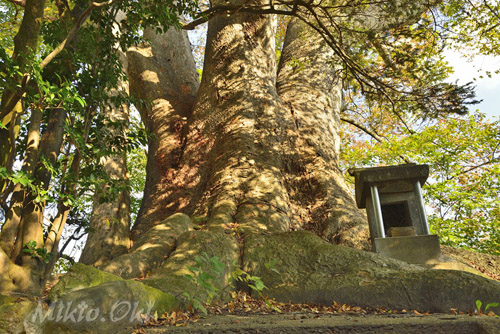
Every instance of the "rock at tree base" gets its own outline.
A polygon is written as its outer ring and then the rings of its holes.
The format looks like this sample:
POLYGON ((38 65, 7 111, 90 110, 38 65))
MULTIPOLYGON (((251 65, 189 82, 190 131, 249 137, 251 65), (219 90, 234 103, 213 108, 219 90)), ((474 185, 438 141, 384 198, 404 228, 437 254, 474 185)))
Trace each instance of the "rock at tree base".
POLYGON ((36 304, 33 300, 31 300, 24 298, 17 298, 12 296, 0 295, 0 333, 11 334, 18 334, 25 333, 24 325, 23 322, 27 314, 32 311, 36 304))
POLYGON ((75 263, 65 275, 60 278, 58 282, 51 290, 49 294, 49 300, 55 300, 72 291, 88 288, 112 281, 122 280, 122 278, 87 265, 79 263, 75 263))
POLYGON ((168 294, 135 281, 120 280, 101 284, 93 287, 71 291, 47 306, 39 305, 26 317, 29 326, 37 329, 36 333, 115 333, 142 323, 145 317, 178 309, 179 305, 175 297, 168 294))
POLYGON ((500 281, 500 256, 470 251, 463 249, 456 248, 448 246, 441 246, 442 250, 444 256, 448 257, 455 261, 462 263, 476 269, 485 274, 489 277, 496 279, 500 281))

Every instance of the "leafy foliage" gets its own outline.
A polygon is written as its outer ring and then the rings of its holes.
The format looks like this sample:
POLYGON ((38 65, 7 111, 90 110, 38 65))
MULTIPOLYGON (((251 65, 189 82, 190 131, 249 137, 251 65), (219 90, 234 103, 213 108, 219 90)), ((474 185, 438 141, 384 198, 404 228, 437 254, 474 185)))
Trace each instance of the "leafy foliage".
POLYGON ((127 165, 129 172, 130 176, 129 183, 130 181, 131 197, 131 211, 132 217, 131 221, 135 221, 138 212, 141 204, 143 191, 145 186, 146 174, 146 168, 147 158, 145 150, 141 148, 138 148, 131 151, 127 156, 127 165))
POLYGON ((479 53, 487 55, 498 55, 500 51, 500 24, 500 5, 498 1, 486 0, 473 0, 469 1, 455 0, 443 1, 439 9, 438 18, 442 33, 447 40, 450 46, 460 49, 462 52, 468 51, 471 56, 475 53, 479 53))
POLYGON ((441 52, 444 47, 443 41, 438 37, 431 15, 424 15, 420 21, 408 27, 393 29, 382 34, 377 34, 355 39, 353 43, 353 59, 362 66, 369 76, 376 78, 377 84, 372 84, 360 80, 359 75, 351 71, 347 71, 345 75, 345 115, 353 119, 358 119, 358 113, 365 109, 376 115, 382 110, 394 115, 402 125, 416 118, 421 119, 443 117, 448 114, 464 114, 468 111, 467 107, 478 103, 470 83, 462 86, 443 82, 451 74, 451 69, 446 62, 441 52))
POLYGON ((266 288, 260 277, 251 275, 239 268, 236 268, 228 279, 228 285, 221 288, 219 282, 224 279, 224 269, 225 265, 219 260, 217 256, 209 257, 207 253, 203 252, 200 256, 195 256, 196 265, 187 267, 192 274, 185 274, 184 277, 195 284, 196 288, 194 291, 186 291, 181 294, 192 308, 201 312, 206 315, 207 311, 205 305, 209 305, 214 301, 223 299, 225 291, 229 288, 234 288, 234 284, 238 282, 243 283, 259 295, 268 305, 268 307, 274 309, 262 292, 266 288))
POLYGON ((195 256, 196 265, 187 267, 192 274, 185 274, 184 277, 195 284, 196 288, 194 291, 185 291, 181 294, 189 304, 190 302, 194 310, 198 310, 207 315, 207 309, 203 306, 205 300, 208 305, 219 295, 220 289, 216 286, 218 281, 223 278, 224 270, 224 265, 216 256, 210 257, 204 252, 199 256, 195 256))
MULTIPOLYGON (((482 301, 478 299, 475 303, 476 303, 476 312, 480 314, 484 314, 483 313, 482 307, 483 303, 482 301)), ((500 303, 496 302, 491 302, 493 303, 489 303, 485 306, 484 310, 485 314, 490 308, 497 307, 500 305, 500 303)))
POLYGON ((23 10, 11 3, 7 2, 2 2, 1 6, 0 15, 0 45, 7 46, 5 50, 8 55, 12 55, 14 42, 13 39, 20 25, 22 20, 23 10))
POLYGON ((24 252, 31 255, 32 257, 37 258, 46 263, 49 263, 52 257, 52 253, 49 253, 46 248, 42 247, 37 247, 37 243, 32 240, 25 244, 23 251, 24 252))

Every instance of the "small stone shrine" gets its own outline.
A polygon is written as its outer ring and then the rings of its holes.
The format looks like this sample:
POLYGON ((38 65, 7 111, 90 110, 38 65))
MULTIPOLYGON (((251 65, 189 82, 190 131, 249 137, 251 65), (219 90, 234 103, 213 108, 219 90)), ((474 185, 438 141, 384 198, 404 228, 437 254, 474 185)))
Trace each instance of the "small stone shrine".
POLYGON ((437 261, 441 254, 438 235, 430 235, 421 188, 429 174, 429 165, 404 164, 395 166, 350 169, 349 174, 355 177, 355 195, 358 208, 366 208, 367 212, 373 251, 401 260, 411 263, 420 264, 431 263, 437 261))

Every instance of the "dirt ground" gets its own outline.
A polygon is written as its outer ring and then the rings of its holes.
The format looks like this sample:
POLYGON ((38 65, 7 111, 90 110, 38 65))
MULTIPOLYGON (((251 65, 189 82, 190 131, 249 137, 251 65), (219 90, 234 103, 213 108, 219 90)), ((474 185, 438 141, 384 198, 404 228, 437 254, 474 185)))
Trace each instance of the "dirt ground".
POLYGON ((164 333, 263 333, 285 333, 289 334, 298 333, 347 333, 351 334, 358 333, 403 333, 408 334, 419 333, 486 334, 500 334, 500 317, 441 314, 421 315, 344 315, 300 313, 286 313, 288 314, 256 315, 236 315, 232 314, 222 315, 210 315, 195 322, 190 322, 183 326, 166 326, 143 328, 135 333, 157 334, 164 333))

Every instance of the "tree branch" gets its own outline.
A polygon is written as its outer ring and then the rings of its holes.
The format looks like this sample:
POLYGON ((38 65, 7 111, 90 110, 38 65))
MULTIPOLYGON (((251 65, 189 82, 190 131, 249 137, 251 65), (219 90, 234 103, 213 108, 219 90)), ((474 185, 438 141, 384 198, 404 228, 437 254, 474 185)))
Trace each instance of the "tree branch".
POLYGON ((373 138, 378 142, 382 142, 382 138, 377 134, 375 132, 368 129, 364 126, 355 120, 341 115, 340 120, 350 124, 361 130, 372 137, 373 138))
POLYGON ((208 21, 212 18, 219 15, 229 14, 233 14, 238 12, 258 14, 276 14, 281 15, 294 16, 296 12, 296 9, 288 10, 283 10, 277 9, 273 7, 269 8, 264 8, 270 6, 268 5, 249 7, 242 6, 217 6, 209 9, 199 14, 201 17, 183 25, 182 28, 184 30, 191 30, 195 29, 198 25, 202 24, 208 21))
POLYGON ((9 209, 8 205, 7 205, 3 199, 0 199, 0 206, 1 208, 4 212, 4 216, 6 215, 9 209))
MULTIPOLYGON (((373 131, 370 130, 355 120, 341 115, 340 120, 350 124, 356 127, 372 137, 373 138, 378 142, 381 143, 383 142, 383 138, 373 131)), ((404 156, 398 154, 399 157, 406 163, 410 163, 410 160, 404 156)))
POLYGON ((116 0, 109 0, 104 2, 92 2, 84 11, 79 17, 71 30, 63 41, 43 60, 40 66, 42 69, 46 67, 66 46, 69 43, 75 38, 80 28, 90 15, 94 8, 106 6, 111 4, 116 0))
POLYGON ((76 237, 75 238, 75 234, 79 233, 82 227, 80 225, 76 230, 73 235, 72 235, 66 240, 64 244, 59 251, 58 257, 63 257, 63 254, 65 250, 71 241, 77 241, 79 240, 84 236, 88 234, 84 232, 76 237))
POLYGON ((479 164, 474 166, 467 166, 470 167, 466 169, 464 165, 463 169, 459 172, 458 172, 454 175, 447 178, 447 180, 450 180, 460 175, 466 174, 475 170, 483 167, 500 161, 500 157, 492 157, 492 158, 479 164))
MULTIPOLYGON (((62 42, 42 61, 40 65, 41 69, 44 69, 76 36, 80 28, 89 16, 94 8, 106 6, 111 4, 117 0, 109 0, 104 2, 92 2, 90 6, 80 15, 75 24, 75 25, 62 42)), ((27 73, 23 76, 21 84, 21 88, 16 91, 12 96, 8 98, 2 110, 0 110, 0 121, 12 110, 26 90, 26 87, 30 81, 29 75, 27 73)), ((12 0, 15 1, 22 1, 20 0, 12 0)))
POLYGON ((7 1, 19 6, 23 7, 23 9, 26 5, 26 0, 7 0, 7 1))

